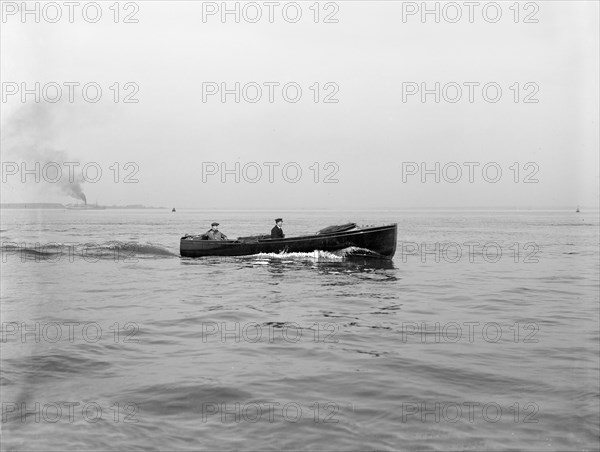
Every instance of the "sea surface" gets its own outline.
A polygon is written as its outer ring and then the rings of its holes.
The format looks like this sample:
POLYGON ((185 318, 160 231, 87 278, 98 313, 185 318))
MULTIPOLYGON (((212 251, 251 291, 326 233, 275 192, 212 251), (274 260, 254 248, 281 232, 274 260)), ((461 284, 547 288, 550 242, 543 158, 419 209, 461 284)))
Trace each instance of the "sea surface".
POLYGON ((599 212, 547 211, 309 211, 265 212, 178 210, 2 210, 1 369, 1 449, 6 451, 213 450, 463 450, 590 451, 599 449, 599 212), (353 221, 361 225, 399 223, 398 249, 392 262, 350 261, 340 253, 262 255, 233 258, 180 258, 178 248, 181 235, 205 232, 213 220, 221 222, 220 230, 231 238, 269 232, 275 216, 282 216, 287 236, 316 232, 325 226, 353 221))

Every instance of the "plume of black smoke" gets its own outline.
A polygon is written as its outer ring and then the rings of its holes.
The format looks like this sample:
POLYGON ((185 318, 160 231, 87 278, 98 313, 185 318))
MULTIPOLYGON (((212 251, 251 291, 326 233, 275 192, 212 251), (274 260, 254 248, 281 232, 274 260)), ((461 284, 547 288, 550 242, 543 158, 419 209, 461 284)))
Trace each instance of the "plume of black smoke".
POLYGON ((82 185, 84 181, 80 177, 73 180, 73 182, 70 182, 67 177, 63 177, 58 183, 58 188, 65 194, 76 199, 81 200, 87 205, 87 198, 83 192, 82 185))
MULTIPOLYGON (((82 187, 84 181, 80 173, 75 169, 74 174, 68 174, 68 168, 64 162, 72 162, 76 160, 69 157, 65 151, 57 148, 52 145, 59 127, 61 110, 58 104, 31 103, 22 106, 5 120, 5 124, 2 125, 2 148, 5 155, 10 155, 20 163, 24 163, 28 169, 35 168, 37 163, 41 168, 50 163, 56 163, 62 170, 60 176, 54 173, 49 177, 57 182, 47 184, 55 187, 62 193, 87 204, 87 200, 82 187)), ((24 182, 32 183, 33 177, 25 177, 24 182)))

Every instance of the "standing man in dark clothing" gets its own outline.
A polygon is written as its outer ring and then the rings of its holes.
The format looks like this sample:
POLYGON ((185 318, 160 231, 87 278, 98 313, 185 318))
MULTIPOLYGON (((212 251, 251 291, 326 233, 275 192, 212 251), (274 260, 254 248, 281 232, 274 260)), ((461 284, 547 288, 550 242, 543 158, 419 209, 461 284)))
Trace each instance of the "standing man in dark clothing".
POLYGON ((281 218, 277 218, 276 220, 275 218, 276 225, 272 228, 271 233, 271 239, 284 238, 285 236, 282 229, 283 220, 281 218))

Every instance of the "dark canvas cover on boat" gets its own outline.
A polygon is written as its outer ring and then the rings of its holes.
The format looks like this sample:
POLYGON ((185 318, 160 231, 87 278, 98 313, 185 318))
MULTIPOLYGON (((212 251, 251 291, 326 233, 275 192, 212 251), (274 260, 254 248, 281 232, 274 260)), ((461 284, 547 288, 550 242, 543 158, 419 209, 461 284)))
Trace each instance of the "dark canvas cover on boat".
POLYGON ((321 235, 337 233, 347 231, 356 227, 356 223, 345 223, 347 224, 329 226, 318 231, 317 234, 321 235))

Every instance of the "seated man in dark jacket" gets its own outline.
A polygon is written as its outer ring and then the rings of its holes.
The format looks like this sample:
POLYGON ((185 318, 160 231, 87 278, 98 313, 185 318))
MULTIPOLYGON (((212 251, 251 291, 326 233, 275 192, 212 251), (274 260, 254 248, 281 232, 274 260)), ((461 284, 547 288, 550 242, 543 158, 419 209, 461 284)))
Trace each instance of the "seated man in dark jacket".
POLYGON ((276 225, 272 228, 271 233, 271 238, 274 239, 280 238, 284 238, 285 236, 282 229, 283 220, 281 218, 277 218, 276 220, 275 218, 276 225))
POLYGON ((227 240, 227 237, 219 231, 218 230, 219 223, 215 222, 214 221, 211 225, 211 229, 201 236, 203 238, 201 239, 216 240, 227 240))

